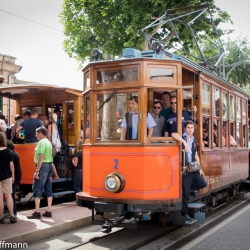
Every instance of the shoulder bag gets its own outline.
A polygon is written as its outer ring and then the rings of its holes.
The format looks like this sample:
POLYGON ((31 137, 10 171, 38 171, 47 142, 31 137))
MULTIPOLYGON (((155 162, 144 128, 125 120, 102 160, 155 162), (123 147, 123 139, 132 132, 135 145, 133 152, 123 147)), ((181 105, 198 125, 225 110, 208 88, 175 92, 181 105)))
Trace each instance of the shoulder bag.
POLYGON ((187 171, 189 172, 193 172, 200 171, 201 170, 201 166, 200 165, 197 161, 193 161, 193 162, 188 163, 187 167, 187 171))

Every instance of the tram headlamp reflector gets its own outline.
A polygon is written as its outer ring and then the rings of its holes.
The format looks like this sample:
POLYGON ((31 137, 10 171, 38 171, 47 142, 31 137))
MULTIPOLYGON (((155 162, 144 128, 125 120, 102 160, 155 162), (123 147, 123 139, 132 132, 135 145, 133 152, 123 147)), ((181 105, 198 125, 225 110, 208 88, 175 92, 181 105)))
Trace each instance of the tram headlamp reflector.
POLYGON ((105 178, 105 186, 108 191, 115 193, 121 192, 124 189, 125 185, 125 180, 123 176, 120 173, 114 172, 110 174, 105 178))
POLYGON ((108 177, 106 181, 106 184, 109 189, 115 189, 116 188, 118 183, 117 182, 115 178, 111 176, 112 177, 108 177))

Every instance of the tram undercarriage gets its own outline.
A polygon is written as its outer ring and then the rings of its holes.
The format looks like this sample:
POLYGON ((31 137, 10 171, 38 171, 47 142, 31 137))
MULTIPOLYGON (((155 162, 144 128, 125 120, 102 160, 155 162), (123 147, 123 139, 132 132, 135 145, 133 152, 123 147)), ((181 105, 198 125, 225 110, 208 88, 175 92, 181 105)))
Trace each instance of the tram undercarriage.
MULTIPOLYGON (((84 193, 78 193, 82 196, 78 196, 77 201, 78 206, 89 208, 92 212, 92 224, 102 225, 101 231, 104 233, 110 233, 113 227, 136 228, 138 223, 155 219, 164 225, 167 223, 171 222, 175 225, 187 225, 180 212, 182 206, 181 202, 175 203, 169 203, 169 201, 158 201, 151 204, 145 204, 145 201, 133 201, 133 203, 125 203, 106 202, 87 195, 84 201, 84 193)), ((222 204, 233 200, 239 194, 240 186, 244 180, 238 182, 216 190, 202 194, 195 190, 190 191, 189 217, 190 216, 201 221, 205 221, 205 214, 222 204)))

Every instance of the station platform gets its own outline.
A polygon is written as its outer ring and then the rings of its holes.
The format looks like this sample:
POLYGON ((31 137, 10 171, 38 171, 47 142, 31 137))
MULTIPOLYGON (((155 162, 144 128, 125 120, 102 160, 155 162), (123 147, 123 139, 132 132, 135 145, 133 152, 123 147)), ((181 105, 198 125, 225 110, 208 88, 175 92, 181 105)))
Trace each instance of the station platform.
MULTIPOLYGON (((27 219, 27 215, 31 215, 34 211, 34 209, 20 212, 17 213, 18 221, 14 224, 10 224, 9 218, 5 218, 5 224, 0 224, 0 240, 10 243, 27 243, 29 244, 64 233, 86 226, 91 224, 92 220, 91 215, 91 210, 77 206, 75 201, 73 202, 63 203, 63 204, 52 206, 52 218, 43 217, 40 219, 27 219)), ((40 209, 41 214, 46 211, 46 207, 40 209)))

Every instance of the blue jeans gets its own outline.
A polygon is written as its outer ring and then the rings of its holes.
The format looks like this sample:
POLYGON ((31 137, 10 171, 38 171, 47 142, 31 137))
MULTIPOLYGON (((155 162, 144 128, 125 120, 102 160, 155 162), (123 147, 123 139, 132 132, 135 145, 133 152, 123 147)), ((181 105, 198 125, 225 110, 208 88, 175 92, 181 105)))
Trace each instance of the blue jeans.
POLYGON ((74 179, 73 186, 76 193, 79 192, 83 191, 82 190, 82 170, 80 170, 76 169, 74 175, 74 179))
POLYGON ((40 169, 39 175, 39 179, 35 179, 34 177, 34 181, 33 192, 34 198, 41 198, 42 196, 43 190, 47 197, 52 197, 52 183, 51 178, 53 170, 52 169, 52 163, 43 163, 40 169))
POLYGON ((13 206, 13 212, 15 216, 17 213, 16 205, 16 201, 15 194, 17 185, 16 184, 12 184, 12 192, 13 206))
POLYGON ((188 213, 188 207, 190 192, 192 190, 198 190, 206 187, 207 185, 207 183, 203 176, 200 175, 199 171, 193 172, 187 172, 186 170, 185 174, 182 175, 182 210, 181 212, 182 216, 186 216, 188 213))

